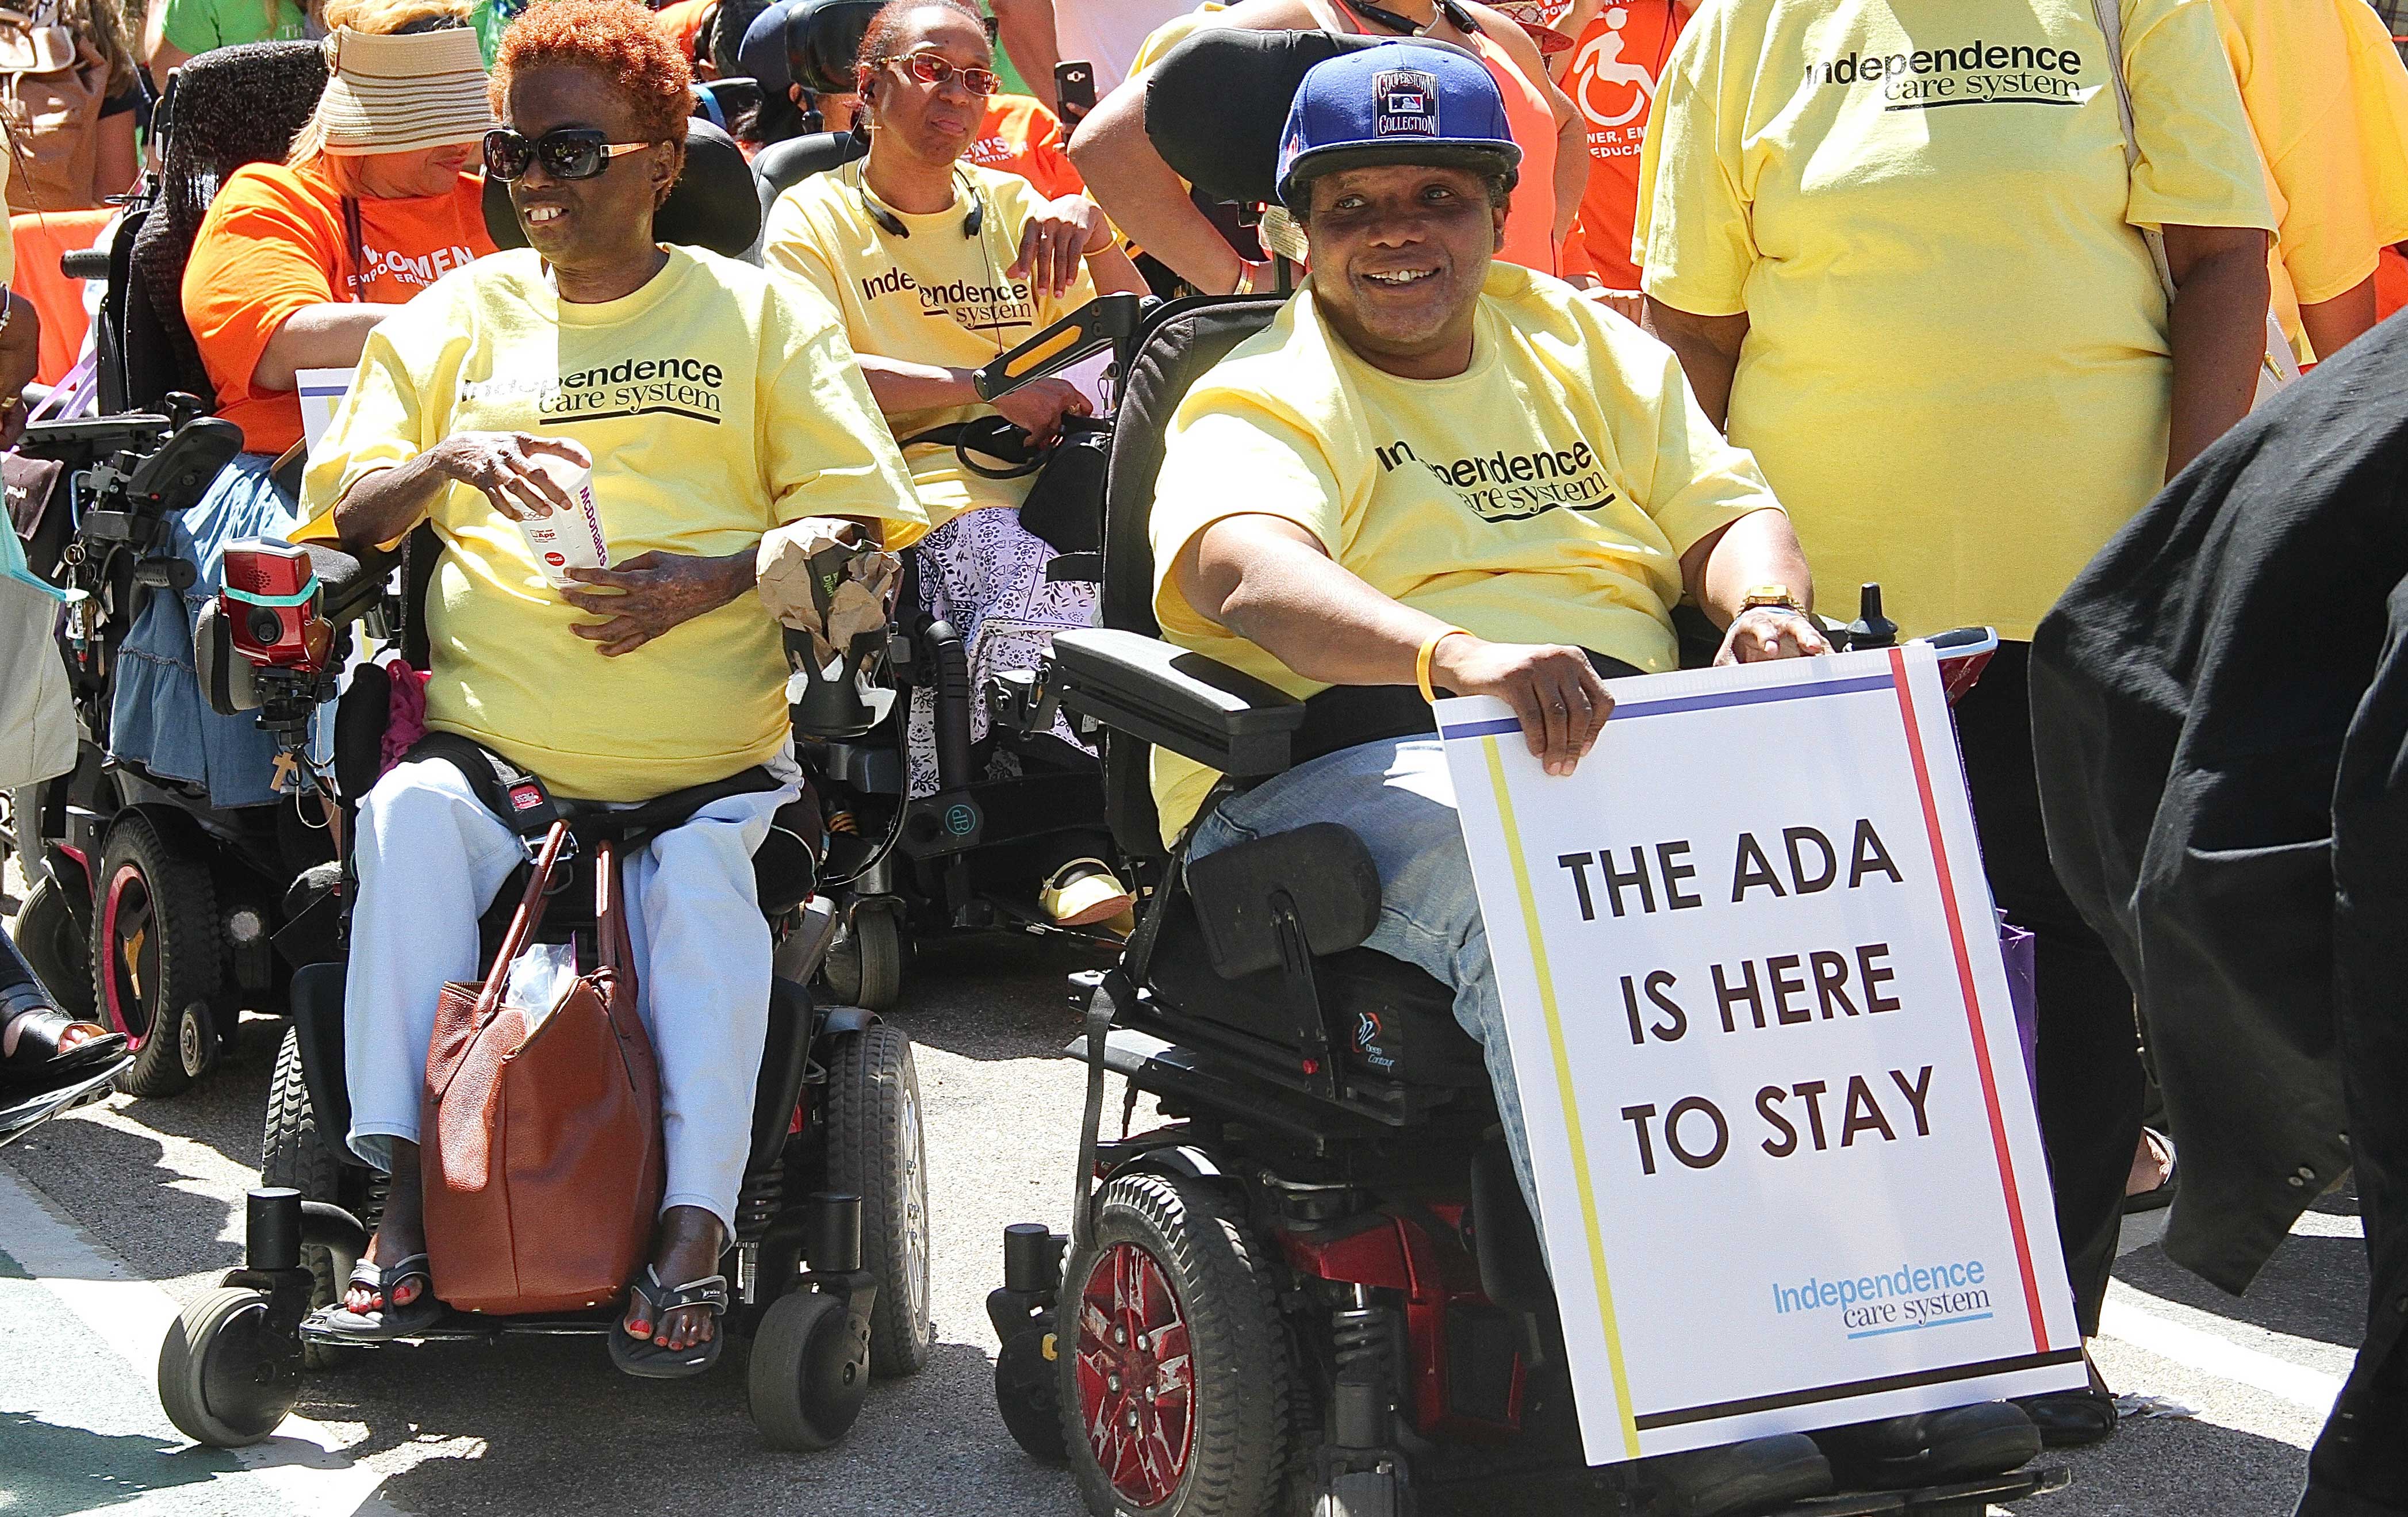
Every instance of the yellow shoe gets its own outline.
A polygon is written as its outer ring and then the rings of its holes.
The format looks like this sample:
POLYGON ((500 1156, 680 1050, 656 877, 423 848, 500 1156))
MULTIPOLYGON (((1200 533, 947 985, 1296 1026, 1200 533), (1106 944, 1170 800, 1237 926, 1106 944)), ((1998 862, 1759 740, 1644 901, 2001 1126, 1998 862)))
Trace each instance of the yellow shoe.
POLYGON ((1133 907, 1136 898, 1103 861, 1090 857, 1072 860, 1059 867, 1047 879, 1039 893, 1040 907, 1057 926, 1083 927, 1109 922, 1133 907))

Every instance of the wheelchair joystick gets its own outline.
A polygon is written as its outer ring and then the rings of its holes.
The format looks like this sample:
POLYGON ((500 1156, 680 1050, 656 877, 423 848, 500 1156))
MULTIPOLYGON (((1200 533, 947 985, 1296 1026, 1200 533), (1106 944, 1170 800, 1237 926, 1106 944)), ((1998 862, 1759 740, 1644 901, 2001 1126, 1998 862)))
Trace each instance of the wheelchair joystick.
POLYGON ((1859 618, 1845 628, 1847 649, 1853 650, 1884 649, 1896 646, 1899 629, 1898 624, 1884 614, 1882 586, 1877 582, 1867 582, 1861 586, 1859 618))

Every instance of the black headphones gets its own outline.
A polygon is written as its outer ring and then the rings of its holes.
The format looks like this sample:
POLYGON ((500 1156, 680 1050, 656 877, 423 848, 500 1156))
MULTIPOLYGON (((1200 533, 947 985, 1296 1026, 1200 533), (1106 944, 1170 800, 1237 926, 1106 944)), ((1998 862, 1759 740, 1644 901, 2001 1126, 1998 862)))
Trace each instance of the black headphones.
MULTIPOLYGON (((856 188, 866 211, 882 230, 893 236, 907 239, 912 235, 910 228, 892 211, 877 203, 867 193, 865 174, 857 178, 856 188)), ((975 238, 982 227, 984 208, 982 198, 975 188, 956 169, 955 179, 968 193, 969 208, 962 223, 961 232, 965 239, 975 238)))

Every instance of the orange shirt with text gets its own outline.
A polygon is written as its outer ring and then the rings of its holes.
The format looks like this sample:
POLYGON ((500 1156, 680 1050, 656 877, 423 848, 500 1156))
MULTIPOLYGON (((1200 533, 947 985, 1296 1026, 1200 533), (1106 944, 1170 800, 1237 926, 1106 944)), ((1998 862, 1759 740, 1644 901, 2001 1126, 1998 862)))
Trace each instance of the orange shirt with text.
POLYGON ((1606 5, 1577 40, 1563 87, 1584 120, 1591 164, 1575 235, 1589 268, 1608 289, 1639 289, 1641 273, 1633 258, 1633 228, 1641 150, 1655 98, 1658 78, 1688 13, 1667 0, 1606 5))
POLYGON ((495 250, 481 215, 481 179, 463 175, 452 193, 422 198, 360 199, 360 265, 354 268, 341 193, 316 170, 261 164, 236 170, 214 198, 197 233, 182 285, 183 312, 216 392, 218 414, 243 428, 246 451, 279 455, 302 438, 302 422, 296 393, 254 389, 252 378, 268 343, 294 313, 308 306, 348 301, 402 305, 449 271, 495 250))
POLYGON ((979 134, 964 156, 971 163, 1025 179, 1047 200, 1084 192, 1083 179, 1067 154, 1062 122, 1034 97, 1000 93, 991 97, 979 134))

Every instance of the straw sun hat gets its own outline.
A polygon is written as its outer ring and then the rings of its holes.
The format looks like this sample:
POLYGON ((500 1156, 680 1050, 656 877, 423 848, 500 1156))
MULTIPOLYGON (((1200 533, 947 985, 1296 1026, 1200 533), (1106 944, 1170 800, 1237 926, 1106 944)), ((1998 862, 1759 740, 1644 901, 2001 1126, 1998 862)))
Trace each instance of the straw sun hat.
POLYGON ((331 77, 306 136, 315 136, 319 150, 341 156, 400 152, 477 142, 495 124, 488 96, 487 79, 477 34, 465 26, 406 35, 378 35, 342 28, 326 39, 331 77))

